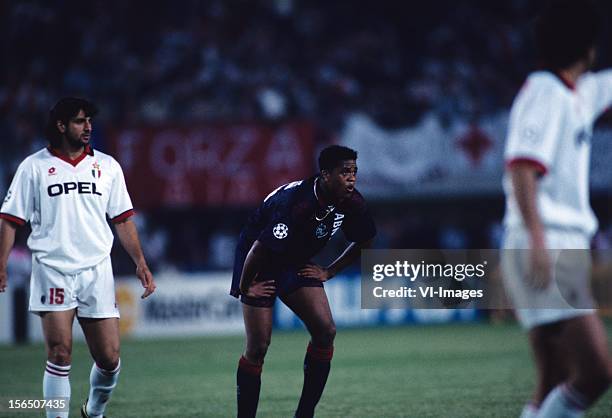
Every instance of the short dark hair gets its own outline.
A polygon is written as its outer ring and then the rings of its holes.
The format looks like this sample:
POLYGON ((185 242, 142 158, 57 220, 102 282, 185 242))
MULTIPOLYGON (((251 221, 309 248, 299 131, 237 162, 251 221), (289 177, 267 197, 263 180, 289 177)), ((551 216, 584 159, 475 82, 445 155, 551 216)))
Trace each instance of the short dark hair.
POLYGON ((550 0, 535 21, 535 37, 538 57, 542 65, 547 69, 554 70, 565 68, 586 57, 590 48, 595 46, 601 25, 595 3, 591 0, 550 0))
POLYGON ((339 166, 340 166, 343 161, 350 160, 357 160, 357 151, 347 147, 338 145, 332 145, 325 148, 320 152, 318 161, 320 170, 326 170, 330 171, 339 166))
POLYGON ((49 112, 49 116, 45 130, 45 135, 52 146, 59 146, 62 136, 62 135, 57 128, 57 121, 60 121, 67 126, 70 119, 78 115, 78 114, 81 109, 87 117, 94 117, 98 112, 97 107, 91 102, 83 98, 71 97, 64 97, 57 102, 49 112))

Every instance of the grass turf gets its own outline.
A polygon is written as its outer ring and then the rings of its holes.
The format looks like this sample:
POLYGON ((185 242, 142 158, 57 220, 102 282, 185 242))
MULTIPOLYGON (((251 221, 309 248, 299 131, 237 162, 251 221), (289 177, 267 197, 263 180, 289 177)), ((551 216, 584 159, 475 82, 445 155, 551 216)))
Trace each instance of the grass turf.
MULTIPOLYGON (((477 324, 347 330, 338 331, 332 370, 325 392, 317 410, 318 418, 333 417, 420 417, 517 417, 533 386, 534 374, 524 334, 515 326, 505 325, 496 326, 477 324)), ((242 337, 211 337, 194 339, 122 341, 122 370, 120 381, 107 410, 107 416, 118 418, 145 417, 150 418, 235 417, 235 370, 243 345, 242 337)), ((291 417, 299 397, 302 381, 302 361, 307 341, 306 332, 275 332, 264 369, 258 417, 291 417)), ((41 397, 44 348, 40 345, 0 348, 0 399, 6 408, 7 399, 35 399, 41 397)), ((91 361, 84 343, 76 343, 73 352, 71 417, 79 417, 80 403, 87 397, 88 378, 91 361)), ((612 393, 607 393, 586 416, 591 418, 612 416, 612 393)), ((0 416, 20 418, 44 416, 41 412, 0 412, 0 416)), ((607 323, 608 334, 612 334, 612 324, 607 323)))

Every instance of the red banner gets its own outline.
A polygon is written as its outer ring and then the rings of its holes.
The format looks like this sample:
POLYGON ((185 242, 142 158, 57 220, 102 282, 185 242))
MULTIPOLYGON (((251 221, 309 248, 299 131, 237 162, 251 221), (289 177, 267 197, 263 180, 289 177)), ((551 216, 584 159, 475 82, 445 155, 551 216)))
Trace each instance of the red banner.
POLYGON ((187 128, 165 127, 116 130, 110 137, 112 154, 122 166, 130 194, 136 208, 169 207, 237 206, 256 204, 279 185, 312 175, 314 166, 313 143, 314 130, 311 124, 295 122, 272 126, 255 124, 211 125, 187 128))

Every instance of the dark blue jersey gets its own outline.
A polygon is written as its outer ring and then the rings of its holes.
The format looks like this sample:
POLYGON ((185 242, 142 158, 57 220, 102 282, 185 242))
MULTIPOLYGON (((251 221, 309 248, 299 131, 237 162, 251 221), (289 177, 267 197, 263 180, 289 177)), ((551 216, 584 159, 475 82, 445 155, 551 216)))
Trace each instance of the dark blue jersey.
POLYGON ((331 237, 341 229, 349 241, 361 243, 369 240, 376 235, 375 225, 362 196, 356 189, 349 197, 336 206, 322 207, 315 194, 315 183, 318 177, 312 177, 308 179, 287 184, 280 187, 267 196, 263 202, 249 218, 247 224, 241 234, 239 246, 247 252, 255 240, 259 240, 264 246, 280 256, 279 260, 284 264, 291 265, 306 263, 325 246, 331 237))

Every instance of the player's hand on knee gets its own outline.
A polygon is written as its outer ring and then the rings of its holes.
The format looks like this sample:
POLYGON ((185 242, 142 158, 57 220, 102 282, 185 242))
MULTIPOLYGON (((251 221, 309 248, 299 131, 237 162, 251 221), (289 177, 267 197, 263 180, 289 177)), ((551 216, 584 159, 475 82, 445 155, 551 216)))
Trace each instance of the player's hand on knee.
POLYGON ((0 292, 4 292, 6 290, 8 278, 7 272, 6 268, 0 268, 0 292))
POLYGON ((143 299, 149 296, 155 291, 156 287, 153 276, 145 262, 141 264, 137 265, 136 274, 138 278, 141 282, 143 287, 145 290, 141 297, 143 299))
POLYGON ((529 277, 532 287, 536 289, 544 289, 548 287, 552 279, 552 265, 549 253, 545 248, 535 248, 531 250, 530 257, 530 273, 529 277))
POLYGON ((275 284, 274 280, 269 280, 267 281, 253 282, 249 288, 247 292, 243 292, 246 296, 254 298, 270 297, 274 296, 275 290, 275 284))
POLYGON ((324 282, 330 279, 332 276, 331 272, 327 269, 323 267, 316 264, 308 264, 297 272, 299 277, 309 278, 317 280, 321 282, 324 282))

